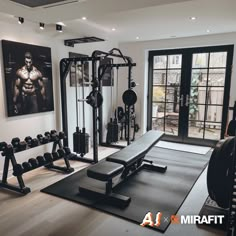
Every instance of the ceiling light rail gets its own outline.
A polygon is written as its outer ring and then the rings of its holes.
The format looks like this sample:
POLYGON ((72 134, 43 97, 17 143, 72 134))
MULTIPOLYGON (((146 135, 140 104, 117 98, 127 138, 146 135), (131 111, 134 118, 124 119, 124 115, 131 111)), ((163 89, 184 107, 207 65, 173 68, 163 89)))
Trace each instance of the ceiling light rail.
POLYGON ((75 44, 87 43, 100 42, 105 41, 104 39, 96 37, 82 37, 84 38, 80 38, 72 39, 64 40, 64 45, 67 46, 74 47, 75 44))

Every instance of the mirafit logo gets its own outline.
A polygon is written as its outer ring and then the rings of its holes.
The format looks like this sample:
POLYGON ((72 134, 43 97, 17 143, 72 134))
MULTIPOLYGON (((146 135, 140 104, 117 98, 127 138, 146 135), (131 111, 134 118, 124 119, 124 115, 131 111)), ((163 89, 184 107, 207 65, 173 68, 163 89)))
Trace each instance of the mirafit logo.
POLYGON ((206 216, 192 215, 171 215, 170 217, 162 216, 164 215, 160 212, 158 212, 155 216, 150 212, 148 212, 145 216, 141 224, 140 225, 144 227, 146 226, 155 227, 159 227, 161 224, 161 222, 175 224, 213 224, 211 223, 218 224, 222 224, 223 222, 224 215, 210 215, 206 216))

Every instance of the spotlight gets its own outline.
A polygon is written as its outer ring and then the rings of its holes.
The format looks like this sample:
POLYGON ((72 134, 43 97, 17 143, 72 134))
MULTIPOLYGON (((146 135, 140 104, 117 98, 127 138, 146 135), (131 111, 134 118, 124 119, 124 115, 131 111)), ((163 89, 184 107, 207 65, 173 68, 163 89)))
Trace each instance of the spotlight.
POLYGON ((58 32, 62 32, 62 25, 56 24, 56 29, 58 32))
POLYGON ((45 25, 44 23, 40 22, 39 25, 41 30, 43 30, 45 25))
POLYGON ((25 23, 24 22, 24 18, 23 17, 19 17, 18 19, 18 23, 21 24, 25 23))

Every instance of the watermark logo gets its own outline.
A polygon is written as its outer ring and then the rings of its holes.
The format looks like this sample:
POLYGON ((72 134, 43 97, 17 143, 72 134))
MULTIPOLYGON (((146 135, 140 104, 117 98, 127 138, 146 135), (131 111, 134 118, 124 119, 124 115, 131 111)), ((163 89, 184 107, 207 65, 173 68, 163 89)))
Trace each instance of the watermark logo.
POLYGON ((223 224, 224 215, 210 215, 206 216, 192 215, 179 215, 163 216, 165 215, 161 212, 158 212, 158 213, 154 215, 152 212, 148 212, 144 217, 142 222, 140 225, 143 227, 147 226, 152 227, 156 227, 158 228, 161 224, 162 223, 181 224, 213 224, 211 223, 218 224, 223 224))

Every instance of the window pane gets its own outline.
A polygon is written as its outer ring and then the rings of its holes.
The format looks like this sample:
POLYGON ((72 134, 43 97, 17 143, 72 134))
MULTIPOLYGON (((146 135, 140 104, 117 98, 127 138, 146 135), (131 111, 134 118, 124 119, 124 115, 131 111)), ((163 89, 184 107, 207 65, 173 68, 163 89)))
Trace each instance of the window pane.
POLYGON ((168 58, 168 68, 181 68, 182 66, 182 55, 169 55, 168 58))
POLYGON ((190 92, 190 103, 195 104, 205 104, 206 100, 206 87, 191 87, 190 92))
POLYGON ((160 119, 154 118, 152 120, 152 129, 160 131, 164 131, 164 119, 160 119))
POLYGON ((225 82, 225 78, 226 70, 224 69, 209 69, 209 76, 208 85, 211 86, 224 86, 225 82))
POLYGON ((165 87, 155 86, 153 88, 153 101, 156 102, 165 102, 165 87))
POLYGON ((180 87, 178 86, 167 86, 166 91, 166 101, 169 102, 178 103, 179 101, 180 87))
POLYGON ((209 53, 199 53, 197 54, 193 54, 193 58, 192 67, 195 68, 204 68, 208 67, 208 61, 209 53))
POLYGON ((207 101, 206 103, 210 105, 210 104, 219 105, 223 105, 224 88, 225 87, 209 87, 208 90, 207 97, 207 101))
POLYGON ((205 139, 216 140, 220 140, 221 132, 221 124, 206 122, 205 127, 205 139))
POLYGON ((153 74, 153 84, 156 85, 165 85, 166 83, 166 70, 157 70, 159 71, 154 71, 153 74))
POLYGON ((210 67, 226 67, 226 64, 227 52, 219 52, 215 53, 210 53, 210 67))
POLYGON ((179 120, 175 119, 171 119, 167 118, 165 120, 165 133, 169 135, 172 135, 177 136, 178 134, 178 130, 179 120))
POLYGON ((189 106, 189 119, 192 120, 197 120, 204 121, 205 115, 205 105, 194 104, 190 103, 189 106))
POLYGON ((189 125, 188 134, 189 137, 198 138, 199 138, 203 139, 203 135, 204 131, 203 133, 204 122, 202 121, 203 122, 193 121, 189 121, 189 125))
POLYGON ((207 84, 207 70, 205 69, 193 69, 192 71, 191 86, 206 86, 207 84))
POLYGON ((168 70, 167 79, 167 85, 180 85, 181 79, 181 70, 168 70))
POLYGON ((223 110, 222 106, 207 106, 207 115, 206 120, 212 122, 221 122, 222 120, 222 110, 223 110))
POLYGON ((153 103, 152 110, 152 117, 155 118, 159 118, 157 119, 164 118, 165 103, 153 103))
POLYGON ((153 62, 154 66, 154 69, 165 69, 167 66, 167 56, 165 55, 163 56, 154 56, 153 62))

